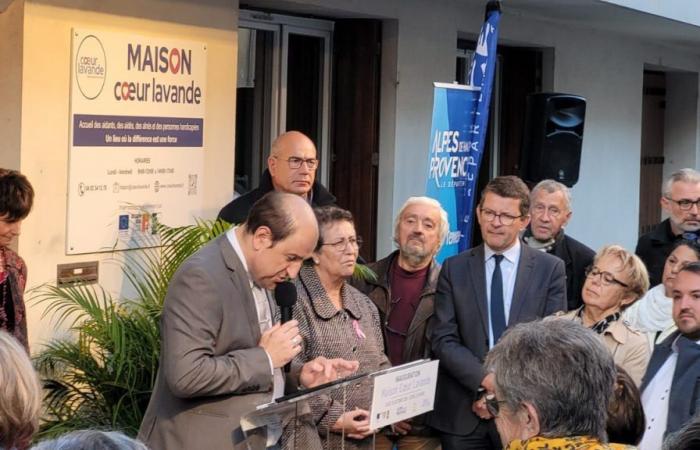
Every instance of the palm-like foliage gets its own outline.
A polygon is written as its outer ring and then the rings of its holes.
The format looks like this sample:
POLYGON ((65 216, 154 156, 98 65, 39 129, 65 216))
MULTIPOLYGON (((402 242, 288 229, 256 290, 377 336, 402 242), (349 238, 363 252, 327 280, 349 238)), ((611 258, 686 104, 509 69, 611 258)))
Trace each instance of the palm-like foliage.
POLYGON ((81 285, 66 287, 43 285, 31 291, 32 301, 46 305, 44 315, 50 315, 56 323, 68 326, 74 336, 51 341, 35 358, 35 363, 44 380, 46 417, 39 436, 48 437, 83 428, 107 428, 121 430, 132 435, 136 433, 148 403, 158 366, 159 348, 159 317, 169 281, 181 263, 204 244, 225 231, 228 225, 220 222, 199 221, 196 225, 174 228, 159 225, 160 246, 136 252, 128 252, 121 264, 125 276, 136 294, 132 299, 116 299, 98 285, 81 285))

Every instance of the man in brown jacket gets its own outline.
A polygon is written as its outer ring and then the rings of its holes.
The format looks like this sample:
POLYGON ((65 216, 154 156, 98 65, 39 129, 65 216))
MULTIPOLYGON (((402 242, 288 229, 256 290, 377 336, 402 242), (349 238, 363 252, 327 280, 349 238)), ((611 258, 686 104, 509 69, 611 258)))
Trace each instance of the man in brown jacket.
MULTIPOLYGON (((387 354, 393 366, 428 357, 430 352, 428 323, 434 309, 434 295, 441 265, 434 259, 449 229, 447 214, 436 200, 426 197, 410 197, 400 209, 395 222, 394 240, 399 248, 385 258, 369 265, 377 275, 377 280, 360 282, 355 285, 373 300, 379 311, 387 354)), ((439 447, 439 441, 424 423, 424 417, 420 416, 407 421, 395 424, 389 436, 393 439, 400 438, 400 449, 431 449, 439 447)), ((379 434, 376 440, 376 449, 391 449, 391 443, 385 434, 379 434)))

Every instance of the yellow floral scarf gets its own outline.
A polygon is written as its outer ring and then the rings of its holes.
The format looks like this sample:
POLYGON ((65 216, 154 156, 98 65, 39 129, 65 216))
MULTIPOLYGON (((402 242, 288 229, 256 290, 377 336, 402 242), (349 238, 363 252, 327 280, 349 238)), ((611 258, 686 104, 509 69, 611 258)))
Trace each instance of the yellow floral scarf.
POLYGON ((505 450, 611 450, 621 448, 602 443, 597 438, 582 436, 555 438, 535 437, 524 441, 520 440, 514 440, 509 443, 505 450))

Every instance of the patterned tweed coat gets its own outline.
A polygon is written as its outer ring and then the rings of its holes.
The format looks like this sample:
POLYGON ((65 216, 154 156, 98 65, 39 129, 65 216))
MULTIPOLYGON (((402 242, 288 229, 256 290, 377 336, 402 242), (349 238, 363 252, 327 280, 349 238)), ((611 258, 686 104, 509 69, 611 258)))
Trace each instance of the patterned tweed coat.
MULTIPOLYGON (((359 361, 358 373, 371 372, 391 367, 385 353, 378 312, 369 298, 348 284, 344 284, 341 293, 343 309, 338 311, 328 297, 313 266, 303 266, 296 282, 298 300, 294 308, 294 319, 299 321, 300 334, 303 338, 302 351, 294 360, 294 364, 302 364, 319 356, 359 361)), ((316 425, 322 447, 329 449, 341 448, 341 435, 328 431, 343 412, 357 408, 369 409, 371 401, 372 389, 371 383, 366 382, 349 386, 346 388, 345 406, 343 410, 343 393, 341 389, 328 396, 322 396, 309 401, 313 413, 312 418, 316 425)), ((372 436, 363 440, 345 439, 344 448, 351 449, 371 448, 372 436)), ((318 442, 304 442, 309 437, 297 427, 297 449, 316 448, 318 442)), ((290 444, 292 429, 288 427, 282 440, 284 447, 293 448, 290 444)))

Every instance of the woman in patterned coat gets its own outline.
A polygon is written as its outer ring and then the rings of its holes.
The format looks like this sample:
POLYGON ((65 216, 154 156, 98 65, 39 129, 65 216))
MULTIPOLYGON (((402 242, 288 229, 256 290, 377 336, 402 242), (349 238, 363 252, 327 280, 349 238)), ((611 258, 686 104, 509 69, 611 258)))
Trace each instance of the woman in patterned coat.
POLYGON ((12 242, 20 233, 21 223, 31 210, 34 194, 33 188, 25 176, 16 171, 0 168, 0 329, 5 330, 12 335, 28 350, 27 328, 23 296, 26 282, 27 270, 23 259, 9 247, 12 242))
MULTIPOLYGON (((362 240, 356 236, 351 212, 332 206, 315 209, 319 225, 320 235, 318 244, 312 258, 313 263, 303 266, 296 282, 298 298, 294 311, 294 319, 298 320, 300 333, 304 340, 300 354, 295 359, 294 364, 302 364, 319 356, 359 361, 358 373, 373 372, 391 366, 385 354, 378 313, 371 300, 346 282, 353 273, 362 240)), ((329 396, 321 396, 311 400, 312 418, 320 436, 322 447, 332 449, 341 448, 341 440, 345 437, 344 448, 349 449, 371 448, 373 430, 369 430, 369 412, 372 390, 372 383, 364 382, 346 389, 345 405, 343 402, 343 391, 339 389, 329 396)), ((296 448, 310 448, 314 444, 298 441, 305 433, 298 433, 296 448)), ((287 447, 293 447, 289 442, 291 430, 287 430, 284 441, 287 447)))

